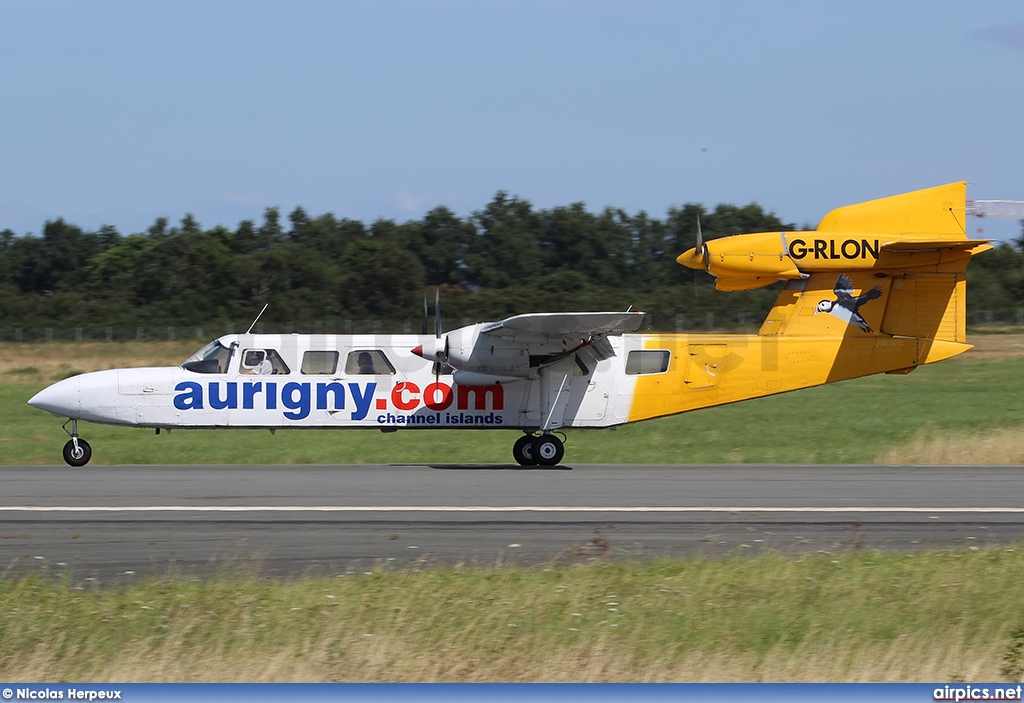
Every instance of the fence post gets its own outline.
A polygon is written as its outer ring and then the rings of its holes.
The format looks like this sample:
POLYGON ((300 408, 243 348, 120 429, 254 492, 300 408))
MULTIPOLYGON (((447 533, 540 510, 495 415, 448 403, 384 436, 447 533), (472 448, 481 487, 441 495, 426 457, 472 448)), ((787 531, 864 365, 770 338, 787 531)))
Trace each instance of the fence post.
POLYGON ((706 327, 708 331, 712 331, 714 328, 714 313, 709 311, 706 315, 706 327))
POLYGON ((675 317, 675 327, 677 332, 684 332, 684 315, 678 313, 675 317))
POLYGON ((176 338, 176 330, 174 326, 168 326, 167 331, 168 329, 168 339, 173 342, 176 338))
POLYGON ((23 335, 23 328, 15 328, 15 342, 22 342, 24 338, 23 335))
POLYGON ((109 343, 113 341, 113 328, 109 327, 107 327, 105 332, 106 340, 109 343))
POLYGON ((45 340, 48 344, 53 341, 53 328, 46 327, 45 332, 45 340))

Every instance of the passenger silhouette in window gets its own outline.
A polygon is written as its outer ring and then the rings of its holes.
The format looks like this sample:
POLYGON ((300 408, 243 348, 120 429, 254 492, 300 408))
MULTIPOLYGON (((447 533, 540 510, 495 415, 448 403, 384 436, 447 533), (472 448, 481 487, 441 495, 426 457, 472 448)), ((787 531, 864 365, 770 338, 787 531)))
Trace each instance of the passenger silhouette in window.
POLYGON ((376 371, 374 366, 373 359, 370 353, 365 351, 360 353, 357 358, 358 368, 358 374, 376 375, 376 371))

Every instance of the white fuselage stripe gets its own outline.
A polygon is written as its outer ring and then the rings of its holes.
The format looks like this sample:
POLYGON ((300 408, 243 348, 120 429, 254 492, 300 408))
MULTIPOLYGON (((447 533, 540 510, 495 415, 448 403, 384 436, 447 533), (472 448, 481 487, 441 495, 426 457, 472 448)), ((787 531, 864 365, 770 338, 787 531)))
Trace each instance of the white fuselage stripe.
POLYGON ((386 512, 431 513, 897 513, 956 514, 989 513, 1024 514, 1024 507, 936 507, 854 506, 844 507, 722 506, 286 506, 191 506, 169 505, 137 506, 48 506, 24 505, 20 506, 0 506, 0 513, 20 512, 33 513, 143 513, 170 512, 219 513, 259 512, 266 513, 295 513, 310 512, 333 513, 386 512))

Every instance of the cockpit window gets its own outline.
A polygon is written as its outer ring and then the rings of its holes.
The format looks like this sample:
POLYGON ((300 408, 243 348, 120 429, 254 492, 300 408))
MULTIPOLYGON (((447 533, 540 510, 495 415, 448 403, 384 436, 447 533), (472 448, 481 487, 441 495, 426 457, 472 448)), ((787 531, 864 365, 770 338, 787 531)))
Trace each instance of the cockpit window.
POLYGON ((289 369, 275 349, 244 349, 240 357, 239 368, 239 373, 250 375, 285 374, 291 373, 289 369))
POLYGON ((226 373, 232 350, 222 345, 218 339, 208 344, 191 356, 182 364, 181 368, 198 373, 213 374, 226 373))

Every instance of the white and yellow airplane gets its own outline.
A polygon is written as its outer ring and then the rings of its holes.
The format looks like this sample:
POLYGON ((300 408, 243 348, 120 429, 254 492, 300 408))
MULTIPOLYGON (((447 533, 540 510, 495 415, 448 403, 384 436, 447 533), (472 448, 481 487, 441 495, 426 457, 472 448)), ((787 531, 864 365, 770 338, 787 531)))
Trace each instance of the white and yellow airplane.
POLYGON ((93 451, 78 434, 78 421, 171 430, 181 428, 373 428, 387 432, 402 429, 512 429, 521 432, 512 452, 519 465, 557 465, 564 456, 560 428, 605 428, 877 373, 900 373, 965 352, 965 269, 971 257, 991 248, 986 240, 970 240, 965 233, 965 183, 960 182, 835 209, 813 231, 742 234, 704 242, 677 257, 680 264, 711 273, 719 290, 746 290, 785 280, 785 285, 758 334, 636 334, 644 316, 641 312, 591 312, 526 314, 460 328, 446 334, 424 335, 313 335, 231 334, 212 341, 178 367, 116 369, 83 374, 55 383, 28 400, 30 405, 67 419, 64 458, 72 467, 87 464, 93 451))

